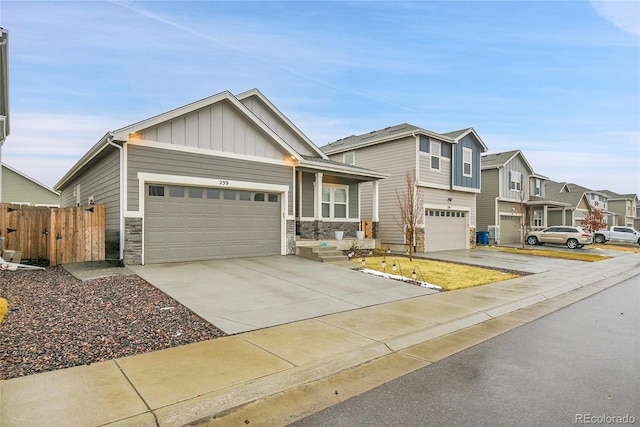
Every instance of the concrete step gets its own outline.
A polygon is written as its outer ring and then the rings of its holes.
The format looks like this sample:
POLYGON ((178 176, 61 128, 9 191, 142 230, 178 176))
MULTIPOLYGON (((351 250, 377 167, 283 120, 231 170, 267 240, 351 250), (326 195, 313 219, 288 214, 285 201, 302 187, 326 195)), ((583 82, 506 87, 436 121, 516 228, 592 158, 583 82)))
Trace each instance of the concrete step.
POLYGON ((298 247, 296 251, 296 255, 317 261, 323 262, 348 261, 348 257, 334 247, 326 246, 315 246, 311 247, 298 247))

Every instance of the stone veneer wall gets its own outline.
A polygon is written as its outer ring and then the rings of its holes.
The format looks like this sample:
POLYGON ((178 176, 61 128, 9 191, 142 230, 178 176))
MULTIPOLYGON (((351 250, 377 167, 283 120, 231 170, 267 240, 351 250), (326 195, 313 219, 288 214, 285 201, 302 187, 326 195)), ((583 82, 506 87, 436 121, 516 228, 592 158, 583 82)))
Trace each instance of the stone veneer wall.
POLYGON ((477 244, 477 240, 476 229, 475 227, 470 227, 470 248, 476 248, 477 244))
POLYGON ((295 255, 296 251, 296 246, 295 231, 296 221, 292 220, 286 220, 286 254, 291 255, 295 255))
POLYGON ((423 228, 417 228, 415 232, 416 238, 415 246, 416 250, 416 252, 421 253, 425 252, 426 245, 425 238, 425 229, 423 228))
POLYGON ((142 265, 142 218, 125 218, 125 230, 124 255, 124 265, 142 265))
POLYGON ((300 237, 303 239, 335 239, 335 231, 343 231, 344 235, 343 239, 356 238, 356 233, 359 229, 359 222, 336 222, 314 221, 300 221, 299 224, 300 237))

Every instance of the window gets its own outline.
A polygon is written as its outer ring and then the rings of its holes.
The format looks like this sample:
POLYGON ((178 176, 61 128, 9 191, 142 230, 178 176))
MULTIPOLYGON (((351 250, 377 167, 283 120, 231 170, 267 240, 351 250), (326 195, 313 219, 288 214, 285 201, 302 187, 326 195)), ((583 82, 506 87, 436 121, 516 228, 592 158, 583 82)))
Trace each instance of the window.
POLYGON ((220 195, 220 190, 216 189, 208 189, 206 195, 207 193, 207 199, 219 199, 220 195))
POLYGON ((236 198, 236 192, 232 190, 224 190, 223 195, 223 199, 226 200, 235 200, 236 198))
POLYGON ((535 210, 534 212, 533 225, 536 227, 541 227, 543 222, 542 211, 538 210, 535 210))
POLYGON ((427 137, 420 137, 419 146, 419 150, 422 152, 427 153, 429 152, 428 147, 428 139, 425 138, 427 137))
POLYGON ((542 189, 541 183, 541 179, 537 178, 534 181, 534 195, 537 196, 541 196, 541 187, 542 189))
POLYGON ((440 162, 441 148, 440 143, 432 141, 430 143, 431 165, 431 169, 434 170, 440 170, 440 162))
POLYGON ((164 186, 149 186, 149 195, 152 196, 164 196, 164 186))
POLYGON ((179 198, 184 197, 184 187, 170 187, 169 196, 179 198))
POLYGON ((254 196, 254 201, 258 201, 263 202, 265 201, 265 194, 263 193, 255 193, 254 196))
POLYGON ((467 177, 471 177, 472 175, 472 156, 473 152, 471 149, 462 147, 463 155, 463 176, 467 177))
POLYGON ((278 194, 269 193, 268 196, 268 202, 277 202, 279 201, 278 194))
POLYGON ((242 201, 250 201, 251 199, 251 192, 245 191, 239 191, 239 200, 242 201))
POLYGON ((203 194, 203 190, 200 188, 190 188, 188 191, 188 197, 191 198, 201 199, 203 194))
POLYGON ((355 165, 355 152, 349 152, 343 154, 343 163, 350 165, 355 165))
POLYGON ((510 178, 509 189, 515 191, 521 191, 522 187, 522 174, 519 172, 514 171, 510 171, 509 174, 510 178))
POLYGON ((322 186, 322 218, 334 218, 338 219, 347 218, 348 206, 348 187, 344 186, 322 186))

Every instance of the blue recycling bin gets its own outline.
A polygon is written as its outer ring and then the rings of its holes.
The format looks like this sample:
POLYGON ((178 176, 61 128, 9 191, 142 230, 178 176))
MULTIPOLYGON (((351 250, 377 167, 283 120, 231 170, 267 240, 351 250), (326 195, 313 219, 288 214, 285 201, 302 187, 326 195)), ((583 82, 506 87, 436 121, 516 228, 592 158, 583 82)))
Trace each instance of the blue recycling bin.
POLYGON ((487 231, 478 231, 476 232, 477 238, 477 244, 482 245, 488 245, 489 241, 489 232, 487 231))

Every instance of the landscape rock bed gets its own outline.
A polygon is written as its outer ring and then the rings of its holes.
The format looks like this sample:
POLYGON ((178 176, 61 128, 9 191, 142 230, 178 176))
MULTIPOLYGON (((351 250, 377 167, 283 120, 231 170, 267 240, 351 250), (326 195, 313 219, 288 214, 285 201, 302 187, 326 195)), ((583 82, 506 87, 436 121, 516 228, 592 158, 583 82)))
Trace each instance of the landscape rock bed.
POLYGON ((0 272, 0 296, 8 301, 9 311, 0 325, 0 376, 2 380, 114 359, 217 338, 225 334, 164 293, 135 275, 121 275, 82 281, 77 279, 60 266, 43 270, 26 270, 11 272, 0 272))

